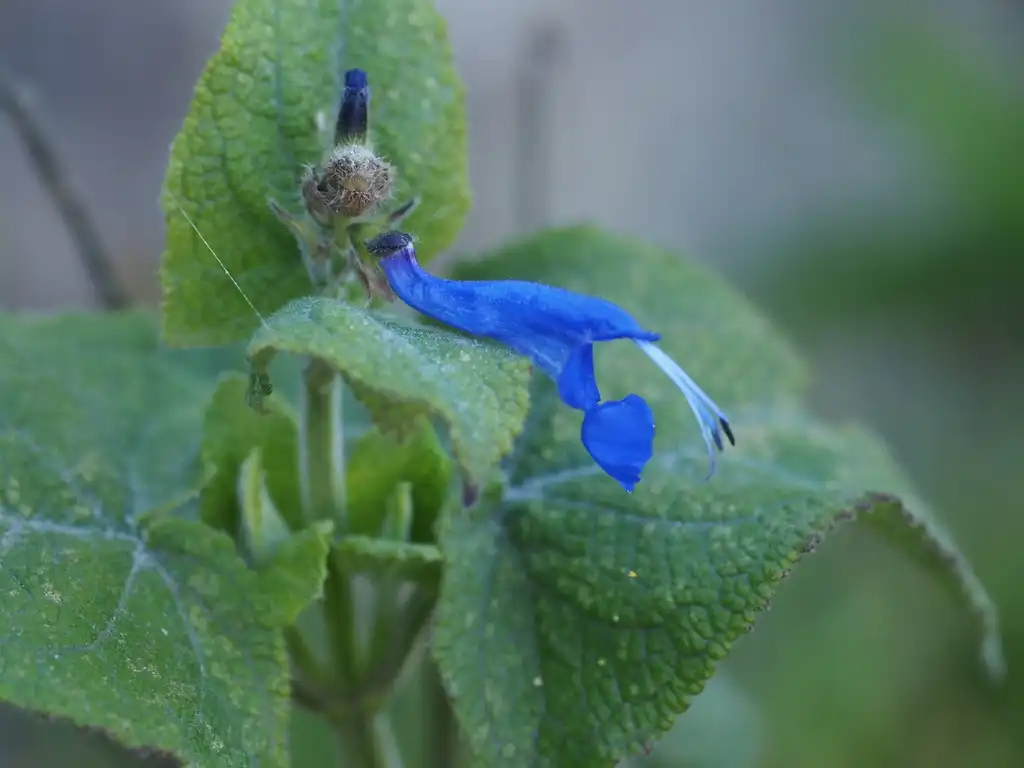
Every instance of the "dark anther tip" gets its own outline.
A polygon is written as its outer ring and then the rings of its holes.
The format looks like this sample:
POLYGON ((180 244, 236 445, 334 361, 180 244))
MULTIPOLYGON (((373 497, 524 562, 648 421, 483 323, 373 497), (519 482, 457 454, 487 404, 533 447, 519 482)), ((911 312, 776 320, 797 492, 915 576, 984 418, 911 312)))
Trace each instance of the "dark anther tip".
POLYGON ((384 257, 409 246, 413 242, 412 238, 409 234, 398 231, 389 231, 381 234, 366 242, 365 244, 370 253, 378 257, 384 257))
POLYGON ((728 439, 731 445, 735 446, 736 442, 730 425, 726 419, 720 419, 720 423, 722 428, 728 439))

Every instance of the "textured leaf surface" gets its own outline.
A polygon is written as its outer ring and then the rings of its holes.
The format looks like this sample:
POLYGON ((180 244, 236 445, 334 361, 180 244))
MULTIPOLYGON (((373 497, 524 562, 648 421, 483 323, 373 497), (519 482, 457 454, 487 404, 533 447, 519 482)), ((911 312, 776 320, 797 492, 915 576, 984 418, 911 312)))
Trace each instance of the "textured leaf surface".
POLYGON ((267 413, 258 413, 246 404, 248 377, 232 372, 221 377, 206 412, 203 430, 202 458, 214 469, 214 474, 202 491, 201 510, 204 521, 233 535, 238 531, 239 519, 238 477, 243 463, 254 448, 260 450, 261 483, 265 483, 273 504, 294 530, 300 527, 302 515, 299 472, 297 416, 285 399, 277 398, 268 404, 267 413))
POLYGON ((295 211, 299 210, 298 182, 304 165, 320 163, 323 151, 315 124, 320 111, 333 125, 345 68, 359 66, 369 73, 372 90, 371 135, 376 150, 397 168, 396 201, 418 193, 422 203, 404 225, 419 237, 418 251, 425 259, 451 244, 469 208, 463 90, 452 63, 444 22, 428 0, 305 0, 236 0, 220 46, 198 82, 189 112, 171 150, 163 200, 168 231, 161 272, 164 291, 164 337, 174 345, 208 346, 246 338, 256 325, 254 313, 177 209, 174 199, 182 205, 263 315, 310 290, 295 241, 268 208, 268 197, 295 211))
POLYGON ((302 609, 315 599, 322 596, 322 588, 327 572, 327 558, 334 527, 333 520, 319 520, 282 542, 271 560, 261 568, 262 583, 276 598, 272 616, 279 626, 289 626, 295 623, 302 609))
POLYGON ((353 572, 364 572, 419 582, 435 584, 440 576, 444 558, 437 546, 361 536, 347 536, 336 545, 336 550, 348 569, 353 572))
POLYGON ((372 313, 326 297, 296 300, 266 321, 250 342, 249 358, 254 371, 264 372, 277 351, 321 358, 339 371, 378 421, 391 424, 399 412, 405 424, 414 424, 419 413, 436 416, 447 422, 457 458, 470 476, 478 480, 508 451, 521 426, 528 407, 528 365, 502 348, 437 329, 402 324, 397 317, 372 313))
POLYGON ((998 669, 1000 661, 994 609, 965 561, 873 437, 853 427, 827 428, 814 422, 798 405, 805 372, 793 353, 745 300, 707 272, 672 255, 583 227, 546 233, 459 270, 459 278, 530 278, 610 298, 631 311, 646 327, 664 334, 663 346, 729 413, 739 445, 721 458, 717 475, 705 483, 706 454, 682 395, 629 344, 598 345, 598 381, 606 398, 635 391, 650 400, 657 423, 656 453, 634 495, 627 494, 592 464, 579 443, 580 415, 558 404, 551 385, 539 380, 526 429, 508 463, 503 497, 452 518, 441 540, 447 563, 434 649, 472 746, 484 764, 508 766, 603 766, 656 740, 702 689, 734 641, 750 628, 792 566, 838 522, 861 516, 956 588, 982 621, 989 667, 998 669))
MULTIPOLYGON (((199 444, 205 406, 214 385, 215 356, 161 350, 152 317, 131 313, 98 317, 76 316, 21 320, 0 316, 0 642, 0 698, 20 707, 70 718, 80 724, 101 728, 126 745, 156 747, 173 752, 189 763, 222 766, 281 765, 285 760, 288 701, 287 663, 279 629, 319 591, 317 567, 285 570, 275 566, 259 574, 246 568, 229 538, 195 520, 196 499, 204 475, 199 444)), ((321 538, 310 542, 308 537, 295 545, 319 551, 322 565, 328 543, 321 538)))

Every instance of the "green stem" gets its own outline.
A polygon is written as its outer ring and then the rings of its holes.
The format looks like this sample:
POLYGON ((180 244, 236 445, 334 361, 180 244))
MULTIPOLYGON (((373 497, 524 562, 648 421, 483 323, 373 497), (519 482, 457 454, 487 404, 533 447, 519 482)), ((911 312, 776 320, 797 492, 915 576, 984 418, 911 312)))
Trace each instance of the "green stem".
POLYGON ((303 635, 296 626, 285 628, 284 634, 288 652, 295 669, 304 680, 314 682, 318 688, 330 683, 329 676, 320 661, 316 657, 303 635))
MULTIPOLYGON (((302 425, 301 456, 305 515, 307 520, 334 519, 341 536, 348 530, 345 503, 345 463, 344 459, 340 377, 322 360, 312 359, 305 372, 301 411, 302 425)), ((324 596, 324 615, 339 686, 339 698, 353 697, 360 682, 357 629, 350 576, 332 548, 328 556, 324 596)), ((363 708, 355 708, 343 713, 334 712, 331 719, 339 733, 345 758, 343 765, 353 768, 386 768, 386 760, 373 713, 363 708)))
MULTIPOLYGON (((344 505, 344 460, 339 377, 323 360, 313 359, 306 368, 302 417, 302 463, 305 470, 303 492, 307 520, 326 519, 335 520, 342 536, 347 529, 344 505)), ((350 580, 333 550, 328 557, 324 599, 325 621, 341 683, 346 693, 357 684, 357 633, 350 580)))
MULTIPOLYGON (((304 469, 303 493, 307 520, 334 519, 343 536, 347 528, 344 510, 344 462, 340 405, 340 379, 323 360, 313 359, 306 368, 302 417, 302 462, 304 469)), ((357 685, 357 634, 350 579, 333 551, 328 555, 324 602, 325 620, 339 677, 345 694, 357 685)))
POLYGON ((453 768, 458 764, 459 752, 459 730, 450 699, 444 687, 440 672, 431 656, 424 659, 423 670, 423 708, 427 718, 427 725, 425 729, 425 745, 422 764, 425 768, 453 768))
POLYGON ((328 556, 328 570, 324 588, 324 605, 325 619, 334 656, 335 666, 344 697, 354 695, 360 681, 357 627, 352 589, 351 578, 338 561, 337 553, 333 550, 328 556))
POLYGON ((371 708, 382 706, 390 694, 432 613, 436 600, 436 593, 432 590, 417 586, 412 594, 396 613, 396 619, 390 626, 390 636, 378 638, 378 643, 371 647, 371 657, 368 664, 369 673, 360 691, 359 699, 371 708))
MULTIPOLYGON (((381 653, 390 646, 396 635, 395 625, 399 621, 401 612, 400 600, 403 582, 395 573, 386 572, 378 576, 374 583, 373 615, 370 623, 369 662, 367 666, 370 676, 368 687, 373 682, 381 653)), ((380 533, 381 538, 400 541, 408 540, 413 514, 411 484, 401 481, 387 500, 380 533)))
POLYGON ((345 463, 343 437, 341 422, 341 387, 340 378, 325 361, 313 358, 305 369, 303 386, 301 462, 304 468, 303 497, 307 520, 333 519, 345 533, 345 463))
POLYGON ((357 710, 336 722, 341 745, 342 765, 348 768, 388 768, 387 751, 373 713, 363 710, 357 710))

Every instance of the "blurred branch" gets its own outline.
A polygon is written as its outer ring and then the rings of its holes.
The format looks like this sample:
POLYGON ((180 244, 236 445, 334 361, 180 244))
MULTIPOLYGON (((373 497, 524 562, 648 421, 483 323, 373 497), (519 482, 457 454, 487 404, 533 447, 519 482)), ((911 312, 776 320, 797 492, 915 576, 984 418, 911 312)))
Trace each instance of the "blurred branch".
POLYGON ((556 68, 565 48, 564 30, 550 21, 529 31, 526 48, 521 57, 516 78, 515 95, 517 106, 515 182, 517 227, 522 231, 532 231, 547 223, 551 213, 549 181, 553 166, 551 158, 551 127, 556 99, 554 77, 556 68))
POLYGON ((0 68, 0 109, 6 113, 24 145, 31 162, 42 184, 62 217, 99 299, 106 308, 117 309, 127 306, 129 302, 128 296, 116 277, 108 254, 102 245, 97 228, 82 199, 70 186, 67 176, 67 168, 59 159, 52 144, 47 138, 37 117, 33 113, 23 88, 6 69, 0 68))

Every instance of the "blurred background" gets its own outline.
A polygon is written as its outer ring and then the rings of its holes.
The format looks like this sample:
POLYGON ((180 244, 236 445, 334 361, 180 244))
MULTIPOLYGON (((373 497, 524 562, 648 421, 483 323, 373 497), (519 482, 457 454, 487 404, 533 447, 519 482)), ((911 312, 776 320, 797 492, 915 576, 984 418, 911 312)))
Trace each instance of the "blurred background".
MULTIPOLYGON (((1024 766, 1024 378, 1024 4, 1007 0, 774 0, 437 0, 450 25, 457 63, 467 83, 475 208, 453 255, 470 254, 542 225, 585 219, 648 239, 712 265, 751 296, 801 348, 816 370, 813 406, 826 419, 866 421, 888 440, 896 456, 945 520, 1000 606, 1011 677, 1000 687, 983 678, 971 625, 960 608, 894 553, 851 528, 798 569, 773 606, 724 666, 730 685, 699 699, 696 713, 741 747, 729 757, 693 756, 696 729, 673 735, 690 746, 690 766, 1024 766)), ((168 148, 188 105, 192 87, 226 22, 229 0, 0 0, 0 62, 20 79, 65 165, 63 175, 84 197, 121 280, 138 302, 158 301, 156 270, 164 236, 157 200, 168 148)), ((0 310, 52 310, 96 306, 95 294, 66 230, 5 116, 0 116, 0 310)), ((0 720, 0 758, 4 765, 47 765, 21 721, 0 720)), ((681 766, 667 743, 656 761, 681 766)))

